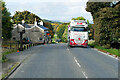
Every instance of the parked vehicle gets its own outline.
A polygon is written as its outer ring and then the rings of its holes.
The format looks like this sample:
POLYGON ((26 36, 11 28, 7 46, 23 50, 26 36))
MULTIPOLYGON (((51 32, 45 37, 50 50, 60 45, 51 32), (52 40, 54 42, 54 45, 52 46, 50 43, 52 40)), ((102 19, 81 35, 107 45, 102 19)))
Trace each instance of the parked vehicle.
POLYGON ((61 39, 57 39, 56 42, 61 42, 61 39))
POLYGON ((75 46, 82 46, 87 47, 88 43, 88 30, 87 32, 88 25, 86 21, 82 20, 71 20, 70 25, 68 27, 68 44, 70 47, 75 46))
POLYGON ((23 44, 28 44, 32 43, 30 39, 28 38, 23 38, 23 44))

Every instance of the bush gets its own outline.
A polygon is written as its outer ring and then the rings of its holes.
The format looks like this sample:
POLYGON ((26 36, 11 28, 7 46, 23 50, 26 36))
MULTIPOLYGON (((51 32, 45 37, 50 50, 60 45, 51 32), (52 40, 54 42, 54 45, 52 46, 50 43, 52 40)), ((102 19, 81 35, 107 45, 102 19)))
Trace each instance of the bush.
POLYGON ((110 44, 105 44, 107 45, 103 45, 103 48, 108 49, 110 48, 110 44))
POLYGON ((6 62, 8 60, 4 54, 2 54, 2 62, 6 62))

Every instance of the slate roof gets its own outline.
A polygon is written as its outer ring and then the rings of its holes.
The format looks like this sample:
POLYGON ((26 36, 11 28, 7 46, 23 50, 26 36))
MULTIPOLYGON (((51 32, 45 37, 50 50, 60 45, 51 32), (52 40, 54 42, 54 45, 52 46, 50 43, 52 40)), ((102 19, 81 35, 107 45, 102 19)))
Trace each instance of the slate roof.
MULTIPOLYGON (((25 24, 25 28, 30 28, 35 25, 33 24, 25 24)), ((24 26, 23 23, 22 26, 24 26)))
MULTIPOLYGON (((34 26, 36 25, 32 24, 26 24, 25 23, 25 28, 29 29, 33 27, 34 26)), ((43 29, 43 30, 47 30, 49 29, 41 25, 37 25, 39 27, 43 29)), ((23 24, 20 25, 24 26, 23 24)), ((16 24, 13 25, 16 26, 16 24)))
POLYGON ((49 29, 41 25, 38 25, 39 27, 45 30, 47 30, 49 29))

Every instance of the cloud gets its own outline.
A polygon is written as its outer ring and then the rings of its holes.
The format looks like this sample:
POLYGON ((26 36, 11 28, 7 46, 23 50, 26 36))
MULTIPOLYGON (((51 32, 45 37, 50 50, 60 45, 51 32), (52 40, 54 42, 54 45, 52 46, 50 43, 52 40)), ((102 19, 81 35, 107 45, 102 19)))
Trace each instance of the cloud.
MULTIPOLYGON (((26 3, 31 2, 69 2, 67 3, 72 2, 82 2, 83 0, 9 0, 5 0, 5 2, 17 2, 21 3, 19 2, 23 3, 26 2, 24 3, 28 2, 26 3)), ((84 0, 85 1, 86 1, 88 0, 84 0)))
POLYGON ((7 6, 9 9, 9 10, 12 14, 12 16, 15 12, 16 11, 20 11, 27 10, 39 16, 39 17, 48 19, 53 20, 69 20, 74 17, 82 16, 92 21, 92 18, 90 13, 86 12, 85 8, 86 4, 86 2, 84 2, 88 0, 83 0, 85 1, 81 0, 6 0, 7 6))

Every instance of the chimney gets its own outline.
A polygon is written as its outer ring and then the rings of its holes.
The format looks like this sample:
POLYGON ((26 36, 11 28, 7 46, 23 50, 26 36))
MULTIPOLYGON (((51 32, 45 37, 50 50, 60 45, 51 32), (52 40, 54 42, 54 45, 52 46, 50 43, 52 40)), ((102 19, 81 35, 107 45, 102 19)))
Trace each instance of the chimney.
POLYGON ((43 26, 43 21, 41 19, 40 24, 41 25, 43 26))
POLYGON ((37 22, 35 17, 35 20, 34 25, 37 26, 37 22))

